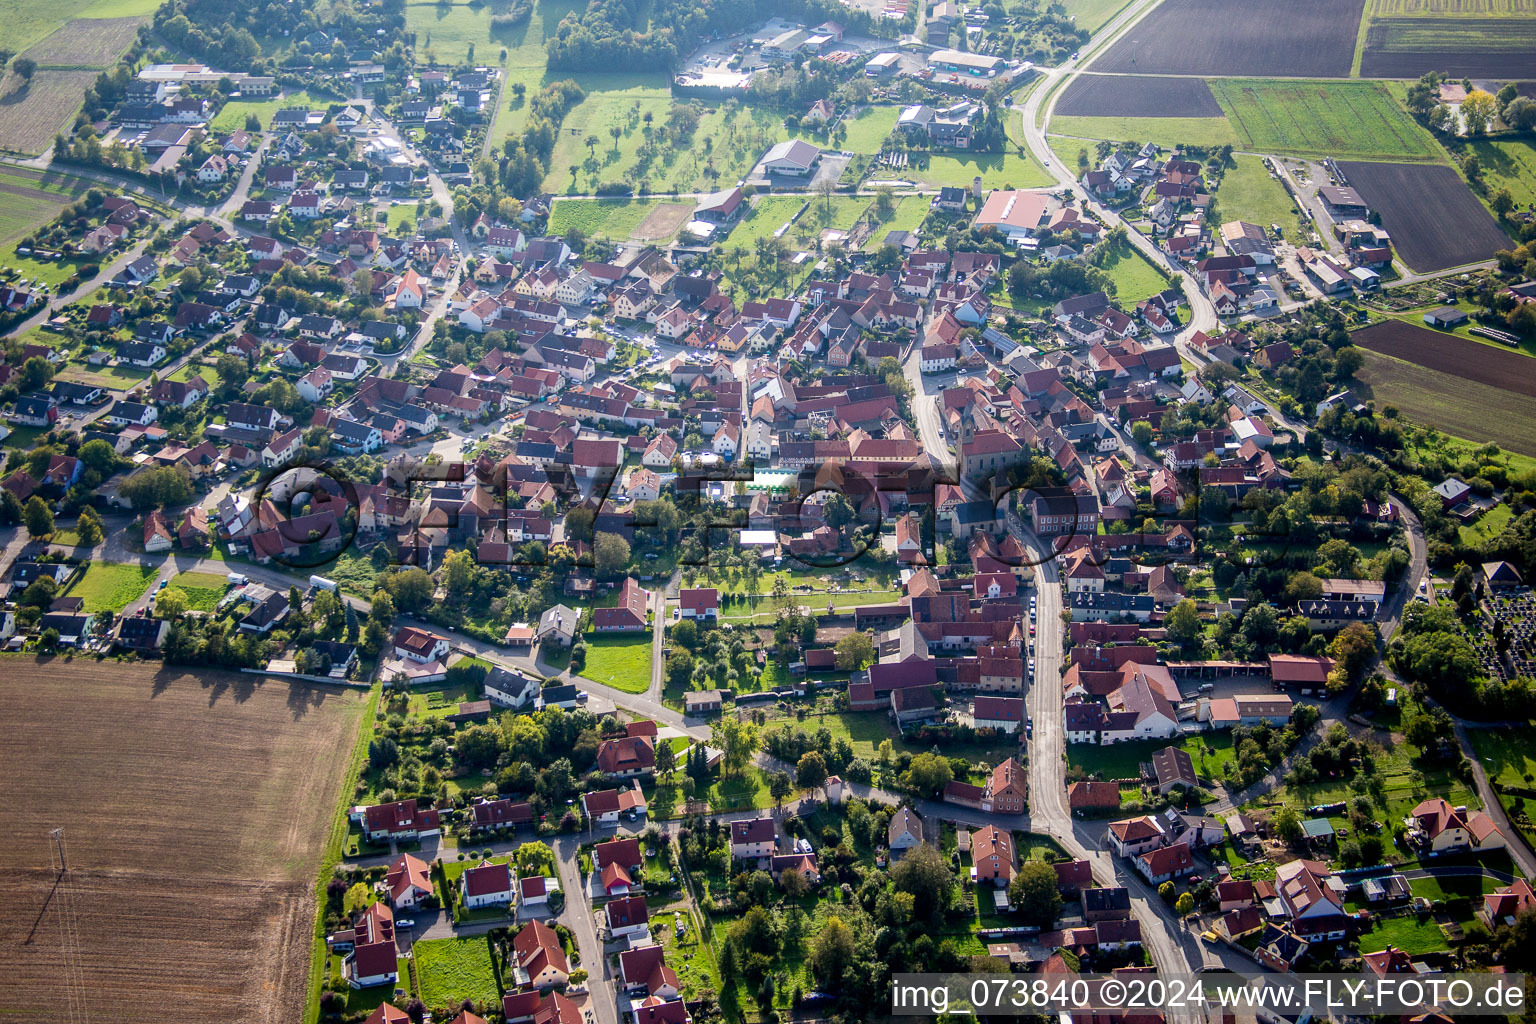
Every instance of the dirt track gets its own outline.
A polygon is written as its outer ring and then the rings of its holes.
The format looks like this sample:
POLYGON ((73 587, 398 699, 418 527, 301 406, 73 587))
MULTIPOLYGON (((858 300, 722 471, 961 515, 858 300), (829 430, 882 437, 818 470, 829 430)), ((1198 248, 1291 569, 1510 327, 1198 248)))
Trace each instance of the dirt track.
POLYGON ((0 763, 10 784, 0 815, 0 862, 14 881, 0 911, 0 1004, 12 1020, 61 1020, 67 1005, 60 909, 72 909, 85 1002, 93 1019, 125 1024, 161 1022, 170 1016, 288 1024, 302 1015, 313 912, 313 881, 365 696, 228 673, 188 673, 156 666, 6 657, 0 664, 0 718, 11 726, 0 763), (70 869, 63 889, 55 890, 47 831, 64 826, 70 869))

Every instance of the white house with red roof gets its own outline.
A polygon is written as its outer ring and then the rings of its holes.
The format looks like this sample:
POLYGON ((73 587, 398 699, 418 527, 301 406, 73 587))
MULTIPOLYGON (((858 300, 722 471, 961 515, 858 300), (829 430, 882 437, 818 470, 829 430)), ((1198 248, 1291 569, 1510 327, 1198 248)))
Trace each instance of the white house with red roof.
POLYGON ((570 974, 569 965, 558 936, 551 927, 539 921, 532 921, 523 927, 513 939, 514 980, 521 986, 542 990, 565 984, 570 974))
POLYGON ((771 856, 777 849, 777 836, 773 818, 765 817, 731 822, 731 855, 733 859, 756 860, 771 856))
POLYGON ((509 906, 513 900, 512 873, 507 865, 486 863, 467 870, 463 873, 461 881, 463 901, 467 908, 474 909, 492 906, 509 906))
POLYGON ((611 940, 625 939, 649 934, 649 914, 647 905, 643 897, 628 897, 609 901, 603 908, 611 940))
POLYGON ((418 838, 440 834, 441 829, 439 813, 436 809, 418 810, 417 800, 413 798, 397 802, 366 807, 354 811, 352 817, 360 822, 365 837, 372 842, 418 838))
POLYGON ((385 883, 392 905, 398 909, 416 909, 424 898, 433 895, 433 888, 427 863, 407 853, 402 855, 391 864, 385 876, 385 883))
POLYGON ((1467 848, 1480 850, 1505 848, 1505 838, 1490 817, 1480 810, 1469 812, 1466 807, 1453 806, 1441 796, 1420 802, 1412 811, 1404 824, 1420 833, 1433 851, 1438 852, 1467 848))
POLYGON ((517 894, 519 906, 529 910, 547 906, 549 894, 560 890, 558 879, 540 874, 517 879, 517 894))
POLYGON ((630 888, 634 885, 643 868, 643 859, 638 841, 633 838, 618 838, 596 845, 593 849, 594 864, 599 874, 599 881, 605 893, 610 896, 628 895, 630 888))
POLYGON ((395 940, 393 912, 387 905, 376 903, 367 908, 360 916, 354 931, 353 948, 343 959, 342 972, 350 987, 360 989, 392 984, 398 981, 398 955, 395 940))
POLYGON ((657 944, 630 950, 620 953, 620 975, 625 990, 637 994, 641 992, 665 1000, 677 999, 680 987, 677 975, 665 962, 663 948, 657 944))
POLYGON ((396 657, 424 664, 436 660, 441 660, 447 657, 451 650, 451 642, 443 636, 415 627, 406 626, 398 631, 392 641, 396 657))
POLYGON ((679 590, 680 616, 685 619, 704 620, 714 620, 718 617, 719 601, 718 591, 714 588, 694 588, 679 590))
POLYGON ((631 577, 626 577, 621 587, 618 604, 611 608, 598 608, 593 610, 593 629, 598 632, 621 631, 636 631, 644 629, 647 624, 647 609, 651 595, 631 577))
POLYGON ((611 789, 585 793, 582 798, 583 807, 592 825, 616 826, 622 816, 627 814, 633 819, 647 812, 647 803, 638 781, 634 781, 629 789, 611 789))

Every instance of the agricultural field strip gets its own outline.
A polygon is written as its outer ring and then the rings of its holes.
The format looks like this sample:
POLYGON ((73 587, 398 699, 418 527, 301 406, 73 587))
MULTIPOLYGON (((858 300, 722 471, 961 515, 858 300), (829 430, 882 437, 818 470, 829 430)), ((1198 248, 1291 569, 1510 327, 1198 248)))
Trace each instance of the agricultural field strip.
POLYGON ((1429 272, 1487 260, 1497 250, 1511 245, 1506 235, 1452 167, 1446 165, 1343 161, 1337 163, 1346 180, 1360 191, 1390 233, 1399 259, 1414 271, 1429 272))
POLYGON ((1062 116, 1131 117, 1221 117, 1224 112, 1206 81, 1198 77, 1115 75, 1090 73, 1081 74, 1071 82, 1056 103, 1054 112, 1062 116))
POLYGON ((1352 336, 1355 345, 1436 371, 1464 378, 1490 387, 1536 398, 1536 360, 1521 353, 1501 351, 1431 329, 1397 321, 1390 321, 1355 332, 1352 336))
POLYGON ((1503 80, 1524 80, 1536 78, 1536 19, 1524 18, 1481 19, 1420 17, 1373 20, 1360 45, 1359 73, 1362 77, 1411 79, 1434 69, 1451 75, 1503 80))
POLYGON ((1379 406, 1394 405, 1407 417, 1476 443, 1493 442, 1521 455, 1536 456, 1536 416, 1532 416, 1529 397, 1430 369, 1367 349, 1365 365, 1359 376, 1379 406))
POLYGON ((1414 122, 1380 83, 1303 80, 1272 80, 1213 78, 1209 83, 1214 96, 1236 132, 1244 151, 1263 153, 1348 156, 1376 156, 1444 163, 1444 152, 1427 133, 1414 122))
POLYGON ((65 25, 26 51, 23 55, 35 61, 39 69, 103 69, 109 67, 131 44, 143 17, 109 19, 77 19, 65 25))
POLYGON ((1089 69, 1101 72, 1173 74, 1327 77, 1345 77, 1349 72, 1365 0, 1296 0, 1281 6, 1261 0, 1166 0, 1093 60, 1089 69))
MULTIPOLYGON (((157 1021, 170 1001, 195 1000, 201 1017, 278 1024, 302 1014, 304 953, 313 917, 312 888, 327 820, 340 796, 335 760, 349 750, 366 696, 224 672, 192 672, 168 667, 13 657, 6 666, 10 686, 0 687, 0 713, 11 727, 2 767, 16 789, 0 813, 0 829, 11 839, 0 852, 0 861, 16 884, 0 913, 0 953, 9 969, 0 973, 0 1003, 24 1019, 53 1019, 63 975, 56 942, 24 943, 52 886, 47 835, 49 827, 65 826, 81 952, 92 980, 87 1002, 98 1019, 157 1021)), ((51 936, 58 925, 51 916, 44 923, 51 936)))

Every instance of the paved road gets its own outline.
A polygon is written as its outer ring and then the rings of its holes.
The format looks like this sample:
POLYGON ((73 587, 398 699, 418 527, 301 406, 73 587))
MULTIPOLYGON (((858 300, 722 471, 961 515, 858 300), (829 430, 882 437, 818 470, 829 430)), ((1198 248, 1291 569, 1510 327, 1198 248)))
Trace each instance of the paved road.
POLYGON ((1398 510, 1398 514, 1409 543, 1410 553, 1410 565, 1400 586, 1394 590, 1378 615, 1378 628, 1384 642, 1389 641, 1401 622, 1402 616, 1408 602, 1412 600, 1427 572, 1427 546, 1422 524, 1409 504, 1402 496, 1394 493, 1389 495, 1389 499, 1398 510))

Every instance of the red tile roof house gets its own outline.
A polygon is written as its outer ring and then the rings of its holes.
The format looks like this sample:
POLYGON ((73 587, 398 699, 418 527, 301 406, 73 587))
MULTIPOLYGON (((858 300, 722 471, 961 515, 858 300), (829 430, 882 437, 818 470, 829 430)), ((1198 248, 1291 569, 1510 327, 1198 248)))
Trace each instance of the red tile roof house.
POLYGON ((611 901, 604 907, 610 940, 615 940, 649 933, 649 915, 645 900, 640 897, 628 897, 611 901))
POLYGON ((476 830, 497 829, 532 824, 534 820, 531 804, 526 802, 515 803, 507 798, 491 801, 483 800, 472 805, 472 829, 476 830))
POLYGON ((530 910, 539 906, 547 906, 550 893, 560 891, 558 881, 554 878, 541 875, 532 875, 518 880, 518 903, 524 908, 530 910))
POLYGON ((1120 806, 1120 792, 1118 784, 1114 782, 1075 782, 1068 787, 1068 800, 1071 811, 1080 816, 1103 810, 1118 810, 1120 806))
POLYGON ((535 1024, 584 1024, 584 1018, 580 1008, 570 999, 558 991, 542 993, 535 991, 505 993, 503 1000, 503 1012, 506 1024, 521 1024, 526 1021, 535 1024))
POLYGON ((680 612, 683 619, 716 620, 718 613, 719 602, 718 591, 714 588, 697 588, 695 589, 684 589, 679 592, 680 612))
POLYGON ((425 862, 409 854, 403 854, 391 864, 385 877, 385 885, 389 893, 391 902, 396 909, 416 909, 424 898, 433 895, 433 887, 430 877, 430 869, 425 862))
POLYGON ((601 741, 596 758, 598 769, 606 776, 614 778, 631 778, 652 773, 655 765, 654 741, 650 736, 639 735, 601 741))
POLYGON ((631 577, 626 577, 620 591, 619 603, 616 607, 595 609, 593 613, 593 629, 598 632, 623 631, 636 631, 644 629, 647 624, 647 607, 651 597, 650 592, 644 589, 631 577))
POLYGON ((539 921, 532 921, 521 929, 513 939, 514 961, 513 978, 519 985, 542 990, 565 984, 571 971, 558 936, 551 927, 539 921))
POLYGON ((1536 894, 1525 880, 1519 879, 1510 885, 1500 888, 1489 894, 1485 895, 1480 917, 1492 929, 1501 924, 1512 924, 1518 914, 1536 905, 1536 894))
POLYGON ((343 960, 343 974, 351 988, 369 988, 398 982, 397 951, 394 934, 394 916, 390 908, 382 904, 374 904, 361 914, 354 935, 354 948, 343 960))
POLYGON ((365 837, 370 841, 397 839, 412 839, 439 834, 441 830, 438 810, 430 809, 418 812, 416 799, 409 799, 404 801, 367 807, 353 817, 360 818, 365 837))
POLYGON ((410 659, 424 664, 431 661, 446 658, 451 650, 451 643, 447 638, 415 627, 405 627, 398 631, 393 640, 394 651, 397 657, 410 659))
POLYGON ((599 873, 603 889, 610 896, 627 895, 644 866, 638 841, 633 838, 611 840, 597 845, 593 849, 594 866, 599 873))
POLYGON ((692 1019, 687 1012, 686 1003, 680 999, 667 1000, 657 996, 648 996, 633 1008, 634 1024, 691 1024, 692 1019))
POLYGON ((582 799, 584 809, 592 825, 617 825, 621 815, 628 813, 632 819, 647 812, 647 803, 638 782, 633 781, 631 788, 594 791, 583 794, 582 799))
POLYGON ((1182 842, 1170 846, 1149 850, 1136 857, 1134 862, 1137 869, 1153 886, 1158 885, 1162 882, 1182 877, 1193 872, 1195 867, 1188 844, 1182 842))
POLYGON ((998 829, 992 825, 987 825, 971 833, 972 879, 977 882, 988 881, 1000 887, 1006 886, 1012 879, 1014 870, 1014 848, 1011 834, 998 829))
POLYGON ((634 993, 644 991, 649 995, 668 1000, 676 998, 680 989, 677 974, 665 964, 663 948, 657 944, 623 952, 620 956, 621 977, 625 990, 634 993))
POLYGON ((735 821, 731 823, 731 855, 733 859, 756 860, 771 856, 777 849, 777 838, 774 822, 771 817, 761 817, 743 821, 735 821))
POLYGON ((461 881, 463 902, 467 908, 473 909, 491 906, 510 906, 513 900, 511 871, 506 864, 485 864, 464 871, 461 881))

